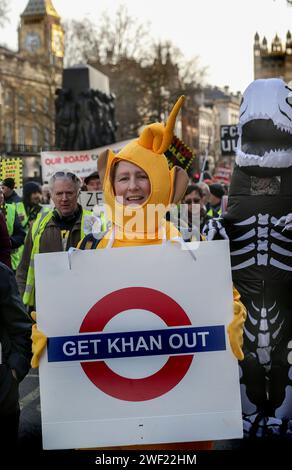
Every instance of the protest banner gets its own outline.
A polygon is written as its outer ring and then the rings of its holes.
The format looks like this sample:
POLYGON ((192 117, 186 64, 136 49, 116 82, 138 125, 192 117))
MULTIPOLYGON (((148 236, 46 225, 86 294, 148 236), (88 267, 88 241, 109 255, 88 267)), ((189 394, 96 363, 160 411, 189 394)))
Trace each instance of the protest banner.
POLYGON ((176 165, 184 169, 188 174, 192 169, 192 164, 195 158, 193 151, 181 140, 178 137, 174 136, 171 144, 165 153, 170 167, 171 168, 176 165))
POLYGON ((238 129, 237 125, 223 125, 220 127, 221 147, 221 152, 222 156, 231 156, 235 155, 238 139, 239 138, 238 129))
POLYGON ((82 180, 87 176, 97 170, 97 161, 100 154, 109 148, 115 153, 121 150, 130 140, 125 141, 118 142, 110 145, 90 150, 78 151, 45 151, 41 152, 41 156, 42 178, 43 182, 48 182, 51 176, 58 171, 61 171, 65 169, 69 169, 78 176, 82 180))
POLYGON ((105 205, 104 204, 103 197, 103 192, 101 191, 82 191, 79 193, 78 200, 79 204, 81 205, 83 209, 89 210, 93 210, 93 209, 96 205, 101 206, 105 205))

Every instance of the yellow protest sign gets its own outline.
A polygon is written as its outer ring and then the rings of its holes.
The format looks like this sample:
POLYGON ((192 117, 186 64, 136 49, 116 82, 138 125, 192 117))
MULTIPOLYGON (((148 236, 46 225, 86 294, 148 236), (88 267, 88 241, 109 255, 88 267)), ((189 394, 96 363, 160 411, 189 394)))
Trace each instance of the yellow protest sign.
POLYGON ((21 158, 16 157, 14 158, 1 158, 0 165, 0 181, 2 181, 7 178, 13 178, 15 181, 15 189, 17 189, 22 188, 23 184, 23 162, 21 158))

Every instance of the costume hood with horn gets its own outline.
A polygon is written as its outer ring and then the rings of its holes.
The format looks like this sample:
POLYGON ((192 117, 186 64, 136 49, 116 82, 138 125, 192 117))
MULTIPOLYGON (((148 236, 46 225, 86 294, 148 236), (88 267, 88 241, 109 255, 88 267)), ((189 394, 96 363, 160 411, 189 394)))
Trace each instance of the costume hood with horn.
MULTIPOLYGON (((169 240, 176 237, 180 234, 175 227, 164 219, 165 214, 170 204, 175 204, 182 200, 188 184, 188 174, 181 168, 176 166, 169 170, 167 158, 163 154, 171 144, 176 117, 185 99, 182 95, 176 103, 171 112, 165 126, 161 123, 151 124, 145 127, 139 138, 126 145, 119 153, 115 155, 110 149, 98 157, 98 172, 103 183, 104 199, 106 206, 108 218, 113 226, 96 245, 97 249, 107 247, 112 243, 112 247, 122 247, 147 244, 161 244, 163 239, 163 231, 165 234, 165 238, 169 240), (150 193, 146 201, 139 206, 131 207, 120 204, 116 199, 113 187, 113 174, 115 165, 121 161, 129 162, 139 167, 147 174, 150 184, 150 193), (131 218, 143 220, 142 230, 135 230, 135 237, 132 236, 131 229, 127 230, 127 226, 130 222, 131 218), (147 209, 151 205, 155 206, 160 205, 160 209, 151 220, 147 209)), ((187 442, 189 443, 156 444, 143 446, 146 450, 169 449, 197 449, 204 450, 210 448, 210 442, 187 442)), ((80 243, 80 248, 87 249, 92 249, 92 236, 88 236, 80 243)), ((127 446, 125 447, 115 447, 114 450, 139 450, 141 446, 127 446)))
POLYGON ((110 149, 100 156, 98 162, 98 172, 103 183, 104 199, 106 206, 108 219, 112 224, 112 228, 99 243, 98 248, 104 248, 110 239, 114 238, 112 247, 148 244, 158 244, 162 242, 162 231, 166 234, 166 239, 171 239, 178 235, 178 231, 169 223, 165 221, 164 217, 169 205, 178 203, 185 193, 188 183, 187 173, 181 167, 173 167, 170 171, 167 159, 164 154, 172 140, 175 120, 185 98, 181 96, 176 103, 171 112, 165 126, 161 123, 154 123, 145 127, 139 138, 129 143, 116 155, 110 149), (117 201, 113 186, 113 173, 115 165, 121 161, 129 162, 141 168, 148 176, 150 183, 150 194, 144 203, 138 206, 126 206, 117 201), (159 206, 158 211, 149 213, 149 208, 152 204, 153 208, 159 206), (133 237, 133 225, 138 221, 136 228, 133 237))

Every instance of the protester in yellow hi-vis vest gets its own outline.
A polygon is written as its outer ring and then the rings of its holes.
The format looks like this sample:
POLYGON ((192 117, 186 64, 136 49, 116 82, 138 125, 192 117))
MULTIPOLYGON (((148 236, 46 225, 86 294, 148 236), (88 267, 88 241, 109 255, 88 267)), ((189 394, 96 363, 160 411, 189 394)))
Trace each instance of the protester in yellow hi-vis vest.
POLYGON ((49 182, 52 199, 55 205, 55 209, 48 212, 39 214, 31 228, 26 238, 22 260, 17 271, 16 277, 20 293, 23 298, 24 304, 30 307, 34 306, 35 300, 34 289, 35 285, 34 266, 34 254, 52 252, 65 251, 70 247, 76 247, 80 239, 91 231, 96 219, 90 211, 84 210, 77 202, 79 192, 81 183, 78 177, 73 173, 69 171, 60 171, 54 174, 49 182))
POLYGON ((223 186, 219 183, 214 183, 209 186, 210 194, 207 215, 212 218, 220 216, 222 212, 221 203, 223 195, 224 197, 225 192, 223 186))
POLYGON ((48 209, 44 209, 41 205, 42 197, 42 191, 40 186, 37 182, 31 181, 24 184, 23 189, 23 200, 15 203, 16 207, 16 210, 22 226, 27 233, 32 224, 36 219, 38 214, 43 211, 48 212, 48 209))
POLYGON ((23 187, 23 200, 24 218, 24 222, 28 230, 32 224, 36 219, 38 215, 42 210, 41 201, 42 203, 42 192, 41 187, 38 183, 33 181, 28 181, 30 182, 25 183, 23 187))
POLYGON ((36 182, 30 181, 24 184, 22 192, 23 192, 23 199, 18 195, 15 190, 15 182, 13 178, 7 178, 1 182, 1 186, 4 196, 5 204, 14 204, 16 207, 16 211, 22 226, 27 232, 30 227, 32 221, 36 218, 38 213, 42 210, 42 206, 40 204, 42 200, 42 193, 40 185, 36 182))
POLYGON ((0 185, 0 209, 3 214, 5 218, 7 228, 11 245, 11 261, 12 269, 15 271, 20 263, 22 251, 23 244, 25 239, 26 233, 21 224, 19 218, 17 214, 16 204, 13 203, 9 204, 5 203, 3 191, 0 185))

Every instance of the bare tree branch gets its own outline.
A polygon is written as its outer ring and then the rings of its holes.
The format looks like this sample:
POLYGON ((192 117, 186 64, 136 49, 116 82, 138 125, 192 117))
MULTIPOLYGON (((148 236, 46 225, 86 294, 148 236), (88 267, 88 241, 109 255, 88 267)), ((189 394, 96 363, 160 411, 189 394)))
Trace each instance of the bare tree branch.
POLYGON ((80 21, 73 20, 65 22, 63 26, 65 30, 65 67, 78 63, 86 63, 90 57, 100 58, 100 46, 98 38, 96 26, 88 19, 80 21))
POLYGON ((130 16, 125 6, 120 6, 115 17, 110 17, 108 13, 104 12, 97 26, 89 20, 69 22, 66 26, 66 66, 81 62, 88 62, 110 78, 111 90, 116 96, 116 116, 119 123, 118 138, 122 140, 136 135, 139 128, 147 122, 154 120, 160 120, 166 117, 174 100, 187 88, 196 87, 202 82, 206 70, 199 67, 198 58, 186 61, 180 50, 169 41, 153 43, 146 25, 142 25, 130 16))
POLYGON ((116 64, 122 57, 127 58, 133 58, 139 61, 145 54, 145 50, 150 42, 150 39, 146 25, 139 24, 138 21, 130 16, 126 7, 122 5, 118 8, 115 18, 110 17, 107 12, 103 12, 97 27, 91 20, 85 19, 81 21, 68 21, 64 24, 65 32, 65 62, 66 66, 85 60, 90 57, 94 57, 102 63, 109 63, 116 64))

